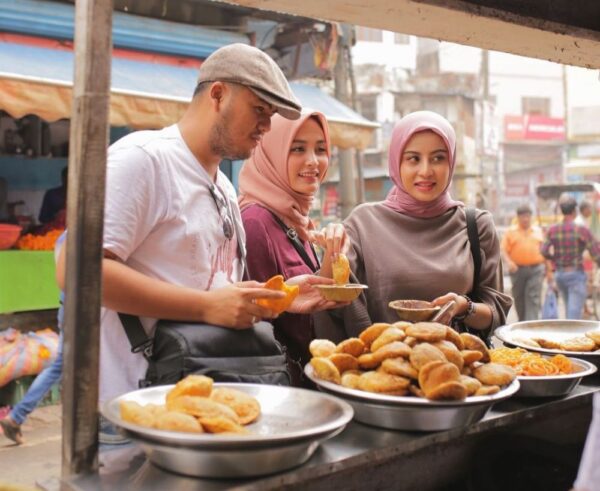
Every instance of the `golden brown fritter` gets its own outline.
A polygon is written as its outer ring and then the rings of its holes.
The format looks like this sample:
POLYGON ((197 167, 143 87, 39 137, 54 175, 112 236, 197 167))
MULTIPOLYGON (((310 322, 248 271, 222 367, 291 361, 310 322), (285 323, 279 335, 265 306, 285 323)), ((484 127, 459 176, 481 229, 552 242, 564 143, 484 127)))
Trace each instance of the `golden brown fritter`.
POLYGON ((348 371, 341 375, 341 385, 348 388, 355 389, 359 388, 358 382, 360 377, 362 373, 355 371, 348 371))
POLYGON ((407 337, 404 331, 400 329, 394 327, 390 327, 381 334, 371 345, 371 351, 374 352, 383 346, 392 342, 397 341, 401 341, 407 337))
POLYGON ((358 359, 351 355, 346 353, 334 353, 328 357, 336 366, 341 375, 348 370, 359 370, 359 364, 358 359))
POLYGON ((174 388, 169 391, 166 396, 167 403, 180 396, 192 396, 209 397, 212 390, 213 382, 211 378, 201 375, 189 375, 177 383, 174 388))
POLYGON ((217 416, 200 418, 199 420, 204 430, 210 433, 221 433, 244 434, 248 434, 249 432, 246 428, 226 417, 221 415, 222 416, 217 416))
POLYGON ((597 346, 600 347, 600 330, 592 330, 585 333, 585 334, 588 338, 592 339, 597 346))
POLYGON ((460 353, 463 358, 465 366, 466 365, 470 365, 481 360, 483 357, 483 355, 481 351, 469 350, 462 350, 460 353))
POLYGON ((324 339, 314 339, 309 346, 309 351, 313 357, 320 357, 327 358, 336 351, 336 345, 332 341, 324 339))
POLYGON ((465 386, 468 396, 474 395, 482 386, 481 382, 475 378, 461 374, 459 380, 460 383, 465 386))
POLYGON ((146 427, 152 427, 154 423, 155 418, 151 410, 148 409, 133 401, 125 401, 121 400, 119 405, 121 418, 125 421, 131 423, 146 427))
POLYGON ((538 344, 541 347, 545 349, 549 349, 558 350, 562 349, 561 347, 561 343, 557 341, 547 339, 543 338, 533 338, 532 340, 538 344))
POLYGON ((415 369, 419 370, 428 363, 434 361, 448 361, 440 349, 428 343, 422 343, 413 347, 410 353, 409 358, 412 365, 415 369))
POLYGON ((194 396, 181 396, 167 402, 167 408, 171 411, 182 412, 200 418, 211 418, 221 416, 228 418, 239 424, 239 418, 233 409, 225 405, 204 397, 194 396))
POLYGON ((475 393, 474 395, 477 396, 486 396, 495 394, 499 392, 500 391, 500 387, 496 385, 484 385, 478 389, 475 393))
POLYGON ((358 338, 349 338, 339 343, 336 348, 336 353, 346 353, 351 355, 357 358, 365 351, 365 343, 358 338))
POLYGON ((468 333, 461 333, 460 336, 464 344, 465 350, 472 350, 479 351, 483 354, 481 361, 486 363, 490 361, 490 354, 488 349, 484 342, 478 337, 468 333))
POLYGON ((360 333, 359 337, 363 342, 367 349, 369 348, 374 340, 378 337, 386 330, 391 326, 391 324, 385 323, 375 323, 360 333))
POLYGON ((516 377, 516 371, 511 367, 497 363, 486 363, 474 369, 473 372, 474 377, 476 378, 485 385, 496 385, 503 386, 511 383, 516 377))
POLYGON ((316 377, 323 380, 332 382, 337 384, 341 384, 341 375, 338 369, 334 363, 327 358, 317 357, 311 359, 310 363, 314 370, 316 377))
POLYGON ((412 379, 418 379, 418 374, 417 370, 413 367, 409 361, 403 358, 391 358, 383 361, 380 368, 377 370, 381 371, 382 370, 393 375, 396 375, 412 379))
POLYGON ((202 433, 204 430, 196 418, 188 414, 172 411, 166 411, 158 416, 155 420, 154 424, 154 428, 161 430, 183 432, 198 433, 202 433))
POLYGON ((394 395, 405 395, 410 384, 409 379, 403 377, 397 376, 382 372, 369 371, 364 373, 359 377, 358 384, 358 388, 365 391, 377 393, 382 393, 394 395))
POLYGON ((464 400, 467 396, 467 388, 458 381, 449 381, 441 384, 432 389, 428 394, 426 391, 426 397, 431 400, 464 400))
POLYGON ((460 377, 460 372, 456 366, 446 361, 433 361, 423 366, 419 372, 419 385, 428 399, 437 387, 448 382, 458 382, 460 377))
POLYGON ((458 332, 452 328, 448 326, 446 326, 446 335, 445 339, 448 341, 452 342, 459 350, 463 350, 464 348, 464 344, 458 332))
POLYGON ((390 343, 383 346, 375 352, 373 354, 374 359, 381 363, 384 360, 389 358, 404 357, 408 357, 411 352, 411 348, 407 345, 401 341, 395 341, 390 343))
POLYGON ((452 342, 445 340, 443 340, 432 344, 436 347, 442 352, 448 361, 456 365, 459 370, 463 369, 464 364, 464 360, 460 352, 456 346, 452 342))
POLYGON ((213 400, 229 407, 235 411, 239 419, 239 423, 243 425, 249 424, 257 419, 260 414, 261 408, 257 399, 246 393, 236 389, 218 387, 213 390, 210 397, 213 400))
POLYGON ((594 341, 590 338, 586 336, 581 336, 568 339, 564 341, 560 344, 561 349, 567 351, 571 351, 588 352, 596 350, 596 345, 594 341))
POLYGON ((445 339, 447 331, 447 326, 433 322, 418 322, 406 328, 406 334, 415 338, 420 341, 431 342, 436 342, 445 339))
POLYGON ((358 357, 359 367, 364 370, 369 370, 377 368, 381 363, 378 359, 376 359, 372 353, 366 353, 358 357))

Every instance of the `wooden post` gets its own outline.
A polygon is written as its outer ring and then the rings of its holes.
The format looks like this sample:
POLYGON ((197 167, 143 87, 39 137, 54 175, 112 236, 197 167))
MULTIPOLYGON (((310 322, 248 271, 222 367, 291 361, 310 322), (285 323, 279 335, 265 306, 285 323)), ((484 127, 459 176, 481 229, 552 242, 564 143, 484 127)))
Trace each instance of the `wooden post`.
POLYGON ((77 0, 75 10, 75 67, 72 114, 71 118, 67 223, 68 227, 64 350, 62 476, 66 478, 75 474, 89 473, 97 470, 97 424, 100 321, 102 243, 108 127, 112 38, 112 0, 77 0))

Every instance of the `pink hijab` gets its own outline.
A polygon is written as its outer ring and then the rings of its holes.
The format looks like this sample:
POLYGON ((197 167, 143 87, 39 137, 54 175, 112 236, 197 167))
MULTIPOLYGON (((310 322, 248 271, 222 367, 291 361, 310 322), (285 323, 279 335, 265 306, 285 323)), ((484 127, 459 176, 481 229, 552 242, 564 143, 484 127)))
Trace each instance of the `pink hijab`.
POLYGON ((456 136, 454 130, 448 121, 439 114, 429 111, 418 111, 410 114, 401 119, 394 127, 390 144, 388 162, 390 178, 395 185, 389 192, 384 204, 390 208, 403 214, 420 218, 433 218, 441 215, 451 208, 464 205, 463 203, 452 199, 448 191, 454 172, 455 166, 456 136), (442 193, 434 200, 430 202, 419 201, 412 197, 403 186, 400 175, 400 163, 402 154, 409 140, 415 133, 428 130, 433 131, 441 137, 447 148, 449 155, 450 172, 448 182, 442 193))
MULTIPOLYGON (((308 215, 314 200, 314 196, 295 192, 290 185, 288 174, 288 158, 290 149, 297 132, 307 119, 314 117, 323 129, 328 156, 330 156, 330 142, 327 122, 325 116, 318 112, 305 112, 298 120, 288 120, 277 114, 272 117, 270 131, 265 134, 249 159, 245 160, 239 175, 239 205, 242 210, 252 204, 259 204, 272 211, 290 227, 294 228, 303 240, 307 240, 309 231, 315 228, 308 215)), ((321 183, 325 176, 324 172, 321 178, 321 183)))

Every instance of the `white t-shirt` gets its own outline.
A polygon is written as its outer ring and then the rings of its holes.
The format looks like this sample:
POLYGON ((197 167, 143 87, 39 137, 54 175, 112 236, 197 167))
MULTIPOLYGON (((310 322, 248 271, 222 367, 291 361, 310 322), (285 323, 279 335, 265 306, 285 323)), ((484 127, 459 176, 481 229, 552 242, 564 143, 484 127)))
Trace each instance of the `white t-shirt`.
MULTIPOLYGON (((206 291, 222 287, 242 279, 242 270, 236 235, 227 240, 223 228, 223 211, 221 215, 209 189, 213 183, 205 170, 186 145, 176 124, 158 131, 143 131, 132 133, 110 146, 108 153, 104 232, 104 248, 114 253, 130 267, 148 276, 174 284, 206 291)), ((116 312, 103 308, 101 313, 100 402, 137 388, 138 382, 145 374, 147 363, 141 354, 132 354, 130 344, 116 312)), ((219 171, 215 182, 218 195, 228 201, 229 214, 241 225, 241 219, 234 188, 225 175, 219 171)), ((141 318, 147 332, 151 334, 157 319, 141 318)), ((238 226, 242 244, 245 240, 242 227, 238 226)))

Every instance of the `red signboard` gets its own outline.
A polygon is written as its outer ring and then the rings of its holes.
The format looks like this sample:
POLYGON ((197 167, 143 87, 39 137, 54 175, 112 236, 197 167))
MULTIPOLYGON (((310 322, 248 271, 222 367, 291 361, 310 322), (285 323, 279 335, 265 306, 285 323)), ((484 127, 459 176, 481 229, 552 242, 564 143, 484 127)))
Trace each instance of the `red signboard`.
POLYGON ((504 119, 504 141, 515 141, 532 140, 534 141, 565 140, 565 131, 564 120, 561 118, 552 118, 534 115, 516 116, 511 116, 507 115, 504 119))

